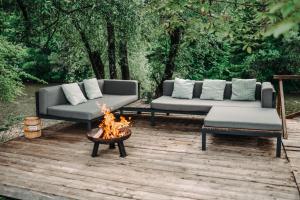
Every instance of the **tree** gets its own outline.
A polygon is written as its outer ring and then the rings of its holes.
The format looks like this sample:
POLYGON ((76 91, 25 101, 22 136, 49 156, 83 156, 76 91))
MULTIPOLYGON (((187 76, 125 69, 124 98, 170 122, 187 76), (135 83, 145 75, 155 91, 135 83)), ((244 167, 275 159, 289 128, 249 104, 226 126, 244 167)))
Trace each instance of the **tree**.
POLYGON ((275 37, 277 37, 282 34, 286 33, 291 30, 295 29, 298 30, 300 22, 300 1, 298 0, 281 0, 277 1, 270 1, 268 7, 268 11, 265 16, 268 20, 269 27, 267 29, 263 35, 268 36, 272 35, 275 37))
POLYGON ((71 9, 69 8, 63 8, 61 4, 58 2, 54 1, 53 5, 54 5, 57 10, 62 13, 68 18, 71 18, 71 22, 79 33, 81 41, 84 46, 90 62, 95 75, 97 79, 101 79, 105 77, 105 67, 103 62, 101 58, 101 53, 98 46, 94 51, 91 44, 91 40, 88 36, 85 30, 89 29, 93 29, 94 24, 90 24, 88 23, 94 15, 94 10, 91 8, 97 4, 85 4, 80 2, 77 4, 73 5, 71 9), (86 14, 87 10, 89 10, 89 14, 86 14), (82 9, 80 8, 84 8, 84 12, 82 9))
POLYGON ((107 38, 108 48, 107 46, 108 52, 108 59, 109 63, 110 77, 111 79, 115 79, 117 78, 116 63, 115 46, 115 31, 114 24, 113 24, 111 15, 107 16, 106 15, 107 33, 107 38))
POLYGON ((18 0, 16 1, 18 6, 19 7, 23 17, 24 24, 25 30, 25 35, 24 33, 25 40, 28 45, 30 45, 30 38, 31 34, 32 26, 28 13, 28 11, 27 6, 26 6, 24 1, 22 0, 18 0))
POLYGON ((81 38, 82 42, 84 45, 87 53, 95 75, 97 79, 103 79, 105 76, 104 69, 104 65, 102 61, 100 52, 101 51, 97 50, 92 51, 90 43, 87 37, 85 32, 74 19, 73 22, 73 23, 81 38))

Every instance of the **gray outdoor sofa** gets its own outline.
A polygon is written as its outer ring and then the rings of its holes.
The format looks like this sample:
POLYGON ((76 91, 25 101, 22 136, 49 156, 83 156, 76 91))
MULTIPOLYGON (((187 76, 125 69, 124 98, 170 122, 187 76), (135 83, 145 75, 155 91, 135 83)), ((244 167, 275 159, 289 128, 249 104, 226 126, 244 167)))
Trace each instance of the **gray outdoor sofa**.
MULTIPOLYGON (((113 112, 122 108, 122 107, 135 101, 138 99, 138 82, 133 80, 110 80, 102 79, 97 81, 102 92, 103 97, 91 100, 89 100, 85 103, 73 106, 67 100, 62 89, 61 85, 42 88, 36 93, 36 115, 42 118, 57 119, 79 122, 83 122, 87 124, 88 129, 91 129, 92 122, 101 118, 103 114, 97 104, 106 104, 113 112)), ((83 83, 78 83, 80 88, 85 96, 86 96, 83 83)))
POLYGON ((216 134, 239 135, 271 137, 277 138, 277 145, 276 156, 280 158, 281 146, 282 123, 275 108, 275 91, 271 83, 267 82, 262 83, 258 82, 256 83, 255 101, 234 101, 230 100, 232 83, 227 81, 224 93, 224 101, 210 100, 204 100, 200 99, 203 81, 196 81, 194 87, 192 99, 183 99, 173 98, 172 95, 174 84, 174 80, 166 80, 163 84, 163 96, 160 97, 152 101, 151 106, 151 122, 153 126, 155 123, 155 113, 172 113, 195 114, 206 115, 201 133, 202 135, 202 150, 206 150, 206 134, 209 133, 216 134))

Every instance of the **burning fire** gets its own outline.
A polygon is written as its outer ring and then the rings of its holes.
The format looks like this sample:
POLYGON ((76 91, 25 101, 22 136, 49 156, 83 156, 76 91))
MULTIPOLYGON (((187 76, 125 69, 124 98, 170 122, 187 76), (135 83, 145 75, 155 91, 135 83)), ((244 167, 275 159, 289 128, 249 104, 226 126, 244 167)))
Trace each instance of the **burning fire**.
POLYGON ((120 116, 120 121, 116 121, 116 119, 113 113, 112 114, 110 110, 104 103, 101 107, 101 110, 104 114, 104 118, 100 124, 99 125, 99 130, 97 134, 95 136, 99 138, 108 139, 121 137, 127 132, 122 131, 122 128, 128 127, 130 125, 130 121, 127 121, 124 116, 120 116))

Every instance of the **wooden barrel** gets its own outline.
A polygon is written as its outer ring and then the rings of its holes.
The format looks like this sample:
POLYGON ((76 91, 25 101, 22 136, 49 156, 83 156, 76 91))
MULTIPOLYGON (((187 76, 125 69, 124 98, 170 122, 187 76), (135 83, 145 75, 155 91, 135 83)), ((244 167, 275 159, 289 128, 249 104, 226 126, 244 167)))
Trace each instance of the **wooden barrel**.
POLYGON ((42 130, 41 120, 37 117, 26 117, 24 120, 24 133, 25 137, 31 139, 36 138, 41 136, 41 128, 42 130))

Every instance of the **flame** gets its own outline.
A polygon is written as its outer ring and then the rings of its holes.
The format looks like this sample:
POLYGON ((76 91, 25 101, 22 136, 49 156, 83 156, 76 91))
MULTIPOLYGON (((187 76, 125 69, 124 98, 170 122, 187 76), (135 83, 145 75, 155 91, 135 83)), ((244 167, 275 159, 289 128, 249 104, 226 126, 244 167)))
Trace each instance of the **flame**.
POLYGON ((103 132, 103 133, 101 136, 101 138, 106 139, 108 139, 120 137, 124 135, 124 131, 120 131, 121 128, 127 127, 130 125, 130 121, 127 121, 124 116, 120 116, 120 121, 116 121, 116 119, 113 113, 111 113, 111 110, 105 105, 107 104, 103 104, 101 107, 101 111, 104 113, 104 117, 102 121, 99 125, 99 128, 102 128, 103 132))

